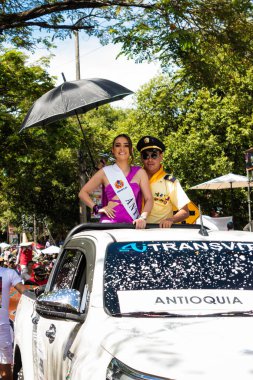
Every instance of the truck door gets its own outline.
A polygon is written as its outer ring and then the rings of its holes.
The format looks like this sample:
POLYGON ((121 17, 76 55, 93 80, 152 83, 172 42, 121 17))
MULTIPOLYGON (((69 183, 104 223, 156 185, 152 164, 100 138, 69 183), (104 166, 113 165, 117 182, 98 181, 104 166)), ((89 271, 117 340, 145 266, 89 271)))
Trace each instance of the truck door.
MULTIPOLYGON (((68 379, 68 375, 70 370, 72 357, 71 350, 71 345, 83 324, 67 318, 50 318, 47 314, 46 318, 37 314, 37 320, 34 327, 34 357, 36 357, 36 365, 37 374, 36 378, 40 380, 59 380, 68 379)), ((85 243, 82 238, 82 243, 80 248, 68 246, 61 255, 61 259, 57 261, 53 275, 50 279, 50 291, 59 291, 62 289, 74 289, 79 291, 84 298, 86 294, 91 291, 95 252, 94 243, 88 240, 85 243)), ((81 296, 81 304, 83 302, 81 296)))

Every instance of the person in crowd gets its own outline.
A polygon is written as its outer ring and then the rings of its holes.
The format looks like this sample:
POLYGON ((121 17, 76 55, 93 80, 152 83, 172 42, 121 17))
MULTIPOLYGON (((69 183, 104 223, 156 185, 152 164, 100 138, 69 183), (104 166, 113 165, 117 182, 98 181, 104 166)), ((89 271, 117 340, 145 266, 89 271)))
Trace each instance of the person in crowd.
POLYGON ((11 254, 11 250, 9 248, 5 248, 7 249, 4 249, 4 260, 7 261, 8 261, 9 257, 11 254))
POLYGON ((182 188, 179 181, 173 176, 165 172, 162 165, 163 153, 165 150, 165 145, 157 138, 150 136, 144 136, 137 142, 137 149, 140 153, 142 162, 145 170, 148 176, 154 203, 152 210, 147 218, 147 223, 159 224, 161 228, 170 228, 173 223, 177 223, 185 220, 189 215, 188 203, 191 202, 182 188), (173 206, 175 206, 178 211, 173 216, 173 206))
POLYGON ((14 270, 9 268, 5 268, 0 266, 0 378, 3 380, 12 380, 12 359, 13 353, 9 319, 9 298, 10 288, 13 287, 20 293, 24 293, 26 289, 22 282, 21 278, 14 270))
POLYGON ((4 259, 1 255, 0 257, 0 267, 3 267, 4 265, 4 259))
POLYGON ((133 157, 133 151, 132 142, 129 136, 125 134, 119 134, 113 141, 112 148, 112 152, 115 159, 115 164, 106 166, 97 171, 93 177, 84 185, 79 194, 80 199, 92 210, 94 214, 101 213, 100 221, 108 223, 134 223, 137 228, 145 228, 146 224, 146 219, 153 206, 153 201, 147 174, 141 167, 131 165, 133 157), (101 185, 103 186, 102 208, 99 208, 93 201, 89 195, 101 185), (142 204, 143 198, 143 208, 141 212, 142 204))
POLYGON ((57 259, 58 255, 59 254, 53 254, 52 257, 50 265, 51 270, 52 269, 57 259))
POLYGON ((39 286, 44 285, 47 283, 48 279, 48 273, 45 268, 45 267, 41 265, 35 268, 34 267, 33 273, 28 281, 29 281, 29 284, 34 284, 39 286))
POLYGON ((51 243, 50 245, 50 241, 48 238, 45 244, 45 248, 46 248, 50 247, 51 243))
POLYGON ((19 259, 19 263, 21 267, 21 273, 27 271, 27 266, 29 261, 32 261, 33 256, 32 243, 23 243, 20 247, 19 259))
POLYGON ((34 263, 33 260, 32 260, 27 263, 27 270, 22 272, 21 275, 21 277, 24 283, 29 280, 30 280, 33 275, 33 267, 34 263))
POLYGON ((15 261, 16 261, 15 257, 11 258, 8 260, 8 268, 12 269, 16 271, 19 276, 20 274, 20 273, 18 269, 17 268, 15 261))
POLYGON ((234 230, 234 225, 232 221, 229 221, 227 224, 227 229, 228 231, 233 230, 234 230))
POLYGON ((220 216, 217 210, 213 208, 212 207, 210 214, 211 217, 216 218, 220 216))

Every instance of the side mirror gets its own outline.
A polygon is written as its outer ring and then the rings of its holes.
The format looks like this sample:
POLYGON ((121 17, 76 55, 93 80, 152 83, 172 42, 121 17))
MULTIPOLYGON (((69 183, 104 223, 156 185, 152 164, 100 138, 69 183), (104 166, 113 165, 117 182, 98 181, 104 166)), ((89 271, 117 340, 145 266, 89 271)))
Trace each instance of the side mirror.
POLYGON ((36 288, 35 288, 34 292, 35 292, 36 297, 38 297, 42 294, 44 293, 46 285, 42 285, 40 286, 36 288))
POLYGON ((80 306, 81 296, 79 291, 74 289, 59 289, 59 290, 41 294, 37 299, 36 306, 36 310, 39 314, 46 313, 47 310, 52 313, 53 311, 57 312, 66 313, 74 313, 76 314, 80 312, 80 306))

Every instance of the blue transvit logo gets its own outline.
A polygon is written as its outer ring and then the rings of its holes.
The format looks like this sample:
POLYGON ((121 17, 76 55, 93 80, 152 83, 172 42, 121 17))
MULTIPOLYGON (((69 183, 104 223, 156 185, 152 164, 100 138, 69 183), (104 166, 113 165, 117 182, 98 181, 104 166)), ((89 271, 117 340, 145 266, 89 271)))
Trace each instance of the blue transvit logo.
POLYGON ((141 253, 146 251, 147 249, 147 245, 143 243, 138 243, 138 247, 137 248, 137 243, 130 243, 123 246, 119 249, 119 252, 127 252, 132 251, 132 250, 137 252, 141 252, 141 253))

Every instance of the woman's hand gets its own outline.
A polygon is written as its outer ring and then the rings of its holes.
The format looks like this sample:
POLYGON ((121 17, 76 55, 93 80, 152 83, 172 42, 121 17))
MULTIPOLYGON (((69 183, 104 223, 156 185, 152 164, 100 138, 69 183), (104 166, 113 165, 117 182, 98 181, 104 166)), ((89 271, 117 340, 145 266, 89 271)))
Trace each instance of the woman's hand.
POLYGON ((145 229, 146 225, 146 220, 140 217, 136 219, 133 222, 134 225, 135 223, 136 229, 145 229))
POLYGON ((102 213, 106 214, 110 219, 113 219, 115 216, 115 212, 113 207, 115 203, 110 201, 107 205, 107 206, 104 207, 98 210, 100 211, 97 212, 102 213))

